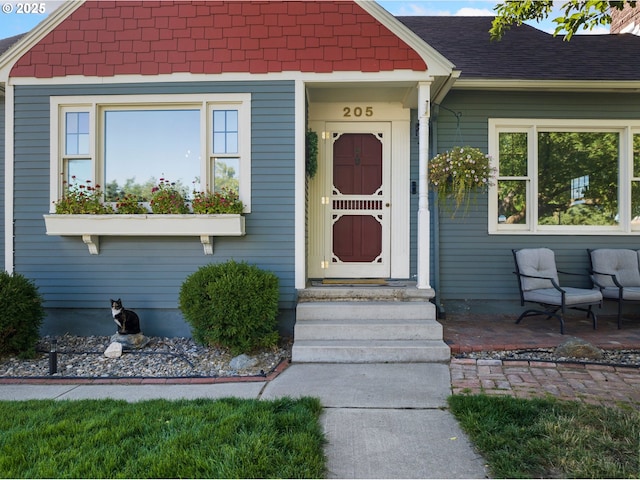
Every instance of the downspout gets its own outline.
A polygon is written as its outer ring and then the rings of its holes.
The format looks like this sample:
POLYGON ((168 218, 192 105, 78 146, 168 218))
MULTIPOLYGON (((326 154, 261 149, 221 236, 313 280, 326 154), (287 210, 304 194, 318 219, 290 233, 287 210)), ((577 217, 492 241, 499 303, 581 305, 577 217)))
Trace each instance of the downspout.
MULTIPOLYGON (((437 313, 437 318, 444 319, 446 314, 442 301, 440 293, 440 247, 439 220, 439 207, 437 197, 435 197, 433 203, 433 247, 434 254, 433 258, 434 276, 434 286, 435 294, 434 301, 437 313)), ((430 139, 431 151, 435 155, 438 151, 438 125, 439 105, 434 104, 430 121, 430 139)))
MULTIPOLYGON (((445 308, 442 303, 442 297, 440 291, 440 240, 439 217, 439 208, 437 195, 434 201, 433 215, 434 261, 434 272, 435 294, 434 301, 436 308, 438 318, 444 319, 446 314, 445 308)), ((429 118, 431 131, 430 146, 434 155, 438 153, 438 126, 439 106, 442 101, 460 76, 462 71, 457 70, 453 70, 440 89, 434 92, 432 101, 434 109, 434 115, 429 118)))

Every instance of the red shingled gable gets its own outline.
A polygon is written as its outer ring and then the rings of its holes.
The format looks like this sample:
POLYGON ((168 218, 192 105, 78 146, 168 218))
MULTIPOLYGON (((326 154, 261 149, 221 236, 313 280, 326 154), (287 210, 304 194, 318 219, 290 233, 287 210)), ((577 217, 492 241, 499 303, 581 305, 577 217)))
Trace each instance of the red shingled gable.
POLYGON ((182 72, 213 74, 231 72, 266 73, 288 71, 325 73, 339 71, 377 72, 402 69, 425 71, 427 67, 419 55, 354 2, 257 1, 234 2, 106 1, 89 1, 75 11, 20 59, 12 69, 11 76, 46 78, 71 75, 110 76, 125 74, 155 75, 182 72))

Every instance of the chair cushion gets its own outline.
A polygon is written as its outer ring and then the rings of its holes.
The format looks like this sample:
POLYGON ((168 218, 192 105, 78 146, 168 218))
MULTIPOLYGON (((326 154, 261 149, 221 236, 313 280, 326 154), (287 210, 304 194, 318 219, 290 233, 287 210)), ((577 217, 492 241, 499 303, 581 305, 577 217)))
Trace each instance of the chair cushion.
MULTIPOLYGON (((600 291, 594 290, 569 287, 563 289, 565 292, 565 306, 597 304, 601 302, 603 297, 600 291)), ((533 291, 528 291, 523 293, 523 297, 527 301, 560 306, 562 301, 561 296, 561 292, 554 288, 540 289, 533 291)))
MULTIPOLYGON (((551 278, 558 283, 558 277, 555 260, 554 252, 546 248, 534 248, 530 249, 521 249, 516 252, 516 261, 518 266, 519 272, 525 275, 537 276, 551 278)), ((522 282, 522 288, 524 292, 533 290, 554 288, 552 284, 549 280, 524 277, 520 277, 522 282)))
MULTIPOLYGON (((638 255, 636 251, 628 249, 596 249, 591 252, 591 261, 593 270, 598 272, 616 275, 617 280, 624 286, 640 287, 640 275, 638 255)), ((610 276, 594 274, 595 280, 600 284, 606 287, 616 287, 610 276)))
MULTIPOLYGON (((640 300, 640 287, 623 287, 623 300, 636 301, 640 300)), ((615 299, 619 299, 619 291, 618 287, 607 287, 602 290, 602 294, 604 298, 615 299)))

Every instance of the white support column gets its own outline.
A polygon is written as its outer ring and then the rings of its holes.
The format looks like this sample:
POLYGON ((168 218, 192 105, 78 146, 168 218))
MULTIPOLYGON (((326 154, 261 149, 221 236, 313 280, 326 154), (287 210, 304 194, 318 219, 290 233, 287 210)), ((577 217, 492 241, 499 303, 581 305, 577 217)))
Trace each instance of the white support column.
POLYGON ((5 165, 4 179, 5 189, 4 193, 5 197, 4 219, 5 237, 5 249, 4 253, 5 269, 8 273, 13 273, 14 269, 14 169, 14 87, 7 81, 5 84, 5 165))
POLYGON ((419 179, 418 184, 419 202, 417 224, 417 289, 430 289, 430 218, 428 196, 428 176, 429 142, 430 96, 431 82, 421 82, 418 86, 419 155, 419 179))
POLYGON ((305 236, 306 228, 306 200, 305 196, 306 174, 305 141, 306 128, 305 107, 305 84, 300 80, 296 80, 295 85, 295 169, 294 180, 295 184, 294 227, 294 233, 295 237, 294 242, 295 276, 294 281, 296 289, 304 289, 306 285, 306 240, 305 236))

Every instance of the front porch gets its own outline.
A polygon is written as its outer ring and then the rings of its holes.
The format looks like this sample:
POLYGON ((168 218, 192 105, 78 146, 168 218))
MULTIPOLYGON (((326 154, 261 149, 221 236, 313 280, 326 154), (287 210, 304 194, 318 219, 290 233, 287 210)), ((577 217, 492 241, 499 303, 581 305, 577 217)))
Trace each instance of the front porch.
POLYGON ((433 289, 417 289, 415 282, 390 280, 375 284, 363 284, 357 280, 352 283, 327 284, 320 281, 311 281, 308 288, 298 291, 298 299, 292 356, 293 362, 353 363, 449 362, 450 348, 444 343, 442 325, 436 321, 435 305, 429 301, 434 295, 433 289))
POLYGON ((474 306, 468 311, 450 311, 445 318, 439 320, 443 327, 443 336, 453 356, 467 352, 490 351, 529 350, 554 348, 572 337, 577 337, 605 350, 623 349, 638 350, 640 346, 640 315, 629 308, 624 313, 625 322, 622 329, 618 329, 615 311, 607 304, 602 310, 596 309, 598 317, 598 327, 594 331, 590 319, 581 313, 568 314, 565 318, 566 324, 565 335, 560 334, 556 320, 542 317, 524 319, 519 325, 514 324, 519 314, 525 308, 518 306, 513 306, 513 313, 484 313, 481 308, 474 306))

